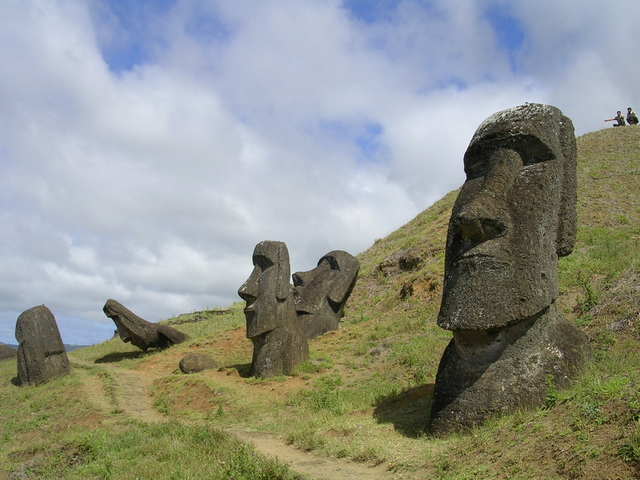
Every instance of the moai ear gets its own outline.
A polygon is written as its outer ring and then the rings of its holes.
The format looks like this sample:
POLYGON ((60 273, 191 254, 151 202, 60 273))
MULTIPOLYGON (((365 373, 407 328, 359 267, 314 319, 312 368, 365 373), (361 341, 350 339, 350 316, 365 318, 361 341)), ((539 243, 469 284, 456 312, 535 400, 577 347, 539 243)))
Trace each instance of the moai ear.
POLYGON ((282 301, 286 300, 290 293, 290 284, 289 280, 290 276, 290 261, 288 251, 286 244, 282 242, 278 242, 277 255, 277 275, 276 296, 279 301, 282 301))
POLYGON ((577 188, 577 150, 573 124, 571 120, 563 115, 560 133, 560 140, 563 157, 563 172, 562 185, 556 242, 556 252, 559 257, 569 255, 572 251, 576 240, 577 228, 577 215, 576 210, 577 188))
POLYGON ((338 274, 331 284, 327 297, 334 304, 342 304, 350 294, 352 290, 356 280, 360 265, 357 259, 346 252, 340 251, 328 253, 325 257, 333 257, 339 268, 338 274))

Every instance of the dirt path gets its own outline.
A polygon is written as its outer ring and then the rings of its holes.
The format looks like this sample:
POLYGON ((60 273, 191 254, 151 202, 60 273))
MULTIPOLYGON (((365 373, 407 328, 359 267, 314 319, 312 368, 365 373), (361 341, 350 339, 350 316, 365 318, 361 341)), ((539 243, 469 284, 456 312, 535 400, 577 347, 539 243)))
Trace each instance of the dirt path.
POLYGON ((124 370, 107 364, 103 366, 112 374, 114 393, 114 397, 116 406, 119 411, 126 415, 141 421, 152 423, 168 420, 160 414, 153 406, 153 402, 148 392, 152 382, 152 379, 145 375, 140 374, 134 370, 124 370))
MULTIPOLYGON (((141 374, 133 370, 123 369, 111 364, 101 364, 100 368, 105 370, 109 378, 107 381, 97 376, 87 376, 84 380, 84 385, 88 400, 94 404, 105 415, 115 412, 146 422, 152 423, 167 420, 154 409, 152 399, 149 395, 149 388, 153 380, 150 376, 141 374)), ((75 361, 76 365, 89 366, 81 362, 75 361)))
MULTIPOLYGON (((289 465, 291 469, 311 480, 390 480, 397 478, 388 472, 384 464, 373 467, 341 459, 323 457, 303 451, 286 444, 281 439, 254 432, 232 429, 228 431, 244 441, 252 443, 260 453, 270 457, 275 457, 289 465)), ((154 409, 149 389, 156 375, 151 371, 132 370, 120 368, 115 364, 104 363, 100 365, 107 372, 110 379, 106 384, 97 377, 86 377, 85 386, 89 399, 105 413, 114 411, 141 421, 152 423, 168 420, 154 409)))
POLYGON ((271 457, 275 457, 281 461, 288 464, 294 471, 304 475, 311 480, 390 480, 394 478, 388 471, 384 464, 373 467, 341 459, 323 457, 306 452, 290 446, 285 443, 280 439, 258 433, 239 430, 231 430, 239 439, 253 444, 260 453, 271 457))

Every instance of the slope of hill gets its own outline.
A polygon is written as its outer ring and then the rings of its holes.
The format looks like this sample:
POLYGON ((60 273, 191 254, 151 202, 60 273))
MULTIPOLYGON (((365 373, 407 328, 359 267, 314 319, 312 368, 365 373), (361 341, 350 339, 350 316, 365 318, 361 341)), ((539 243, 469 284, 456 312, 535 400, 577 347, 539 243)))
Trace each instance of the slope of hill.
MULTIPOLYGON (((331 458, 349 459, 371 469, 367 478, 412 479, 565 479, 623 479, 640 477, 640 326, 640 272, 640 126, 593 132, 578 138, 579 230, 575 252, 561 261, 561 310, 588 334, 594 350, 594 362, 573 388, 563 391, 549 390, 545 406, 495 419, 467 434, 438 439, 425 435, 436 369, 451 334, 437 327, 436 317, 441 295, 445 234, 456 192, 452 192, 408 223, 358 256, 363 266, 340 329, 310 342, 311 360, 300 366, 298 376, 259 380, 247 377, 252 345, 245 337, 242 303, 233 304, 224 315, 201 311, 167 320, 191 336, 191 341, 164 351, 143 353, 117 339, 70 353, 74 375, 33 389, 7 386, 15 373, 15 363, 0 362, 0 419, 0 480, 13 471, 14 478, 288 478, 293 474, 263 463, 264 476, 238 466, 251 463, 251 455, 221 458, 210 450, 217 431, 226 430, 248 436, 277 437, 300 449, 331 458), (123 377, 150 384, 148 393, 154 409, 170 422, 151 425, 153 415, 134 417, 123 377), (176 365, 186 353, 197 351, 215 356, 222 368, 188 376, 180 374, 176 365), (239 470, 224 470, 226 476, 202 476, 201 463, 227 467, 234 461, 239 470), (175 450, 175 444, 190 451, 183 459, 175 450), (149 441, 137 444, 148 430, 149 441)), ((310 478, 338 478, 325 473, 310 478)))

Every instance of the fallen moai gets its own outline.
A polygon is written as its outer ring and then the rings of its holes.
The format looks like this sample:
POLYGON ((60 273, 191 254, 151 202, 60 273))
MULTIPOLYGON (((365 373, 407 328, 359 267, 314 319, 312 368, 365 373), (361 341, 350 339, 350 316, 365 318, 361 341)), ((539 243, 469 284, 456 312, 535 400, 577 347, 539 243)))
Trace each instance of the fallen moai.
POLYGON ((358 260, 347 252, 338 250, 327 253, 318 262, 317 267, 309 271, 294 273, 292 277, 294 285, 293 292, 295 309, 303 330, 309 339, 313 339, 329 331, 338 329, 339 322, 343 315, 344 307, 355 285, 360 265, 358 260))
POLYGON ((121 304, 113 299, 108 299, 103 308, 105 315, 113 320, 116 326, 118 335, 125 342, 129 342, 146 352, 150 348, 158 348, 163 349, 183 342, 188 338, 185 334, 167 325, 153 323, 140 318, 121 304))
POLYGON ((576 146, 572 122, 555 107, 537 104, 526 104, 494 114, 482 123, 474 135, 464 157, 466 179, 453 208, 447 237, 443 294, 437 325, 452 331, 453 337, 442 356, 437 375, 429 430, 437 434, 466 429, 481 423, 489 416, 543 403, 551 381, 556 386, 565 386, 571 382, 590 355, 587 336, 559 314, 556 304, 558 293, 558 257, 571 253, 576 237, 576 146))
POLYGON ((42 305, 27 310, 18 317, 16 324, 15 337, 18 342, 17 361, 18 382, 22 385, 37 385, 56 377, 68 374, 70 370, 70 364, 53 314, 46 306, 42 305))
POLYGON ((283 242, 271 241, 264 241, 256 245, 253 254, 254 269, 249 277, 239 289, 238 294, 247 303, 244 310, 247 328, 247 338, 251 339, 254 347, 250 375, 265 378, 284 374, 289 375, 293 374, 297 365, 309 358, 308 341, 297 319, 289 280, 290 274, 289 254, 286 246, 283 242))

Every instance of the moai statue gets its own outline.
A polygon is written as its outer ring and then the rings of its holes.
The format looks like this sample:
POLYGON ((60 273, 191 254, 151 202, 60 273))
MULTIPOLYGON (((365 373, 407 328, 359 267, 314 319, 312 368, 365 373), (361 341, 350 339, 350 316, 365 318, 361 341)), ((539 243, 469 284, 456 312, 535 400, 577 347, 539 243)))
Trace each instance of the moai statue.
POLYGON ((183 342, 188 338, 185 334, 167 325, 158 324, 147 321, 139 317, 115 300, 109 298, 103 308, 105 315, 113 320, 117 328, 116 332, 124 342, 129 342, 146 352, 148 348, 158 348, 163 349, 183 342))
POLYGON ((18 380, 21 385, 37 385, 56 377, 68 374, 70 370, 70 364, 53 314, 46 306, 40 305, 25 311, 17 318, 15 336, 18 344, 17 362, 18 380))
POLYGON ((251 339, 254 349, 250 375, 265 378, 284 374, 291 375, 298 364, 308 359, 309 354, 307 338, 297 320, 290 283, 290 267, 288 250, 283 242, 263 241, 256 246, 253 253, 254 270, 238 291, 239 296, 246 301, 245 313, 247 328, 247 338, 251 339))
POLYGON ((557 386, 567 385, 576 375, 590 355, 587 336, 561 316, 555 304, 558 293, 558 258, 572 252, 576 234, 576 146, 572 122, 555 107, 537 104, 527 104, 494 114, 482 123, 474 135, 464 157, 466 179, 453 208, 447 236, 443 295, 437 325, 453 332, 453 338, 445 350, 437 373, 430 428, 434 434, 462 430, 481 423, 490 416, 542 403, 546 395, 549 379, 557 386))
POLYGON ((317 267, 307 272, 297 272, 292 275, 294 286, 293 292, 295 308, 303 330, 309 339, 313 339, 329 331, 338 329, 339 322, 343 315, 344 307, 355 285, 360 265, 357 259, 345 251, 332 251, 323 256, 318 262, 317 267))

